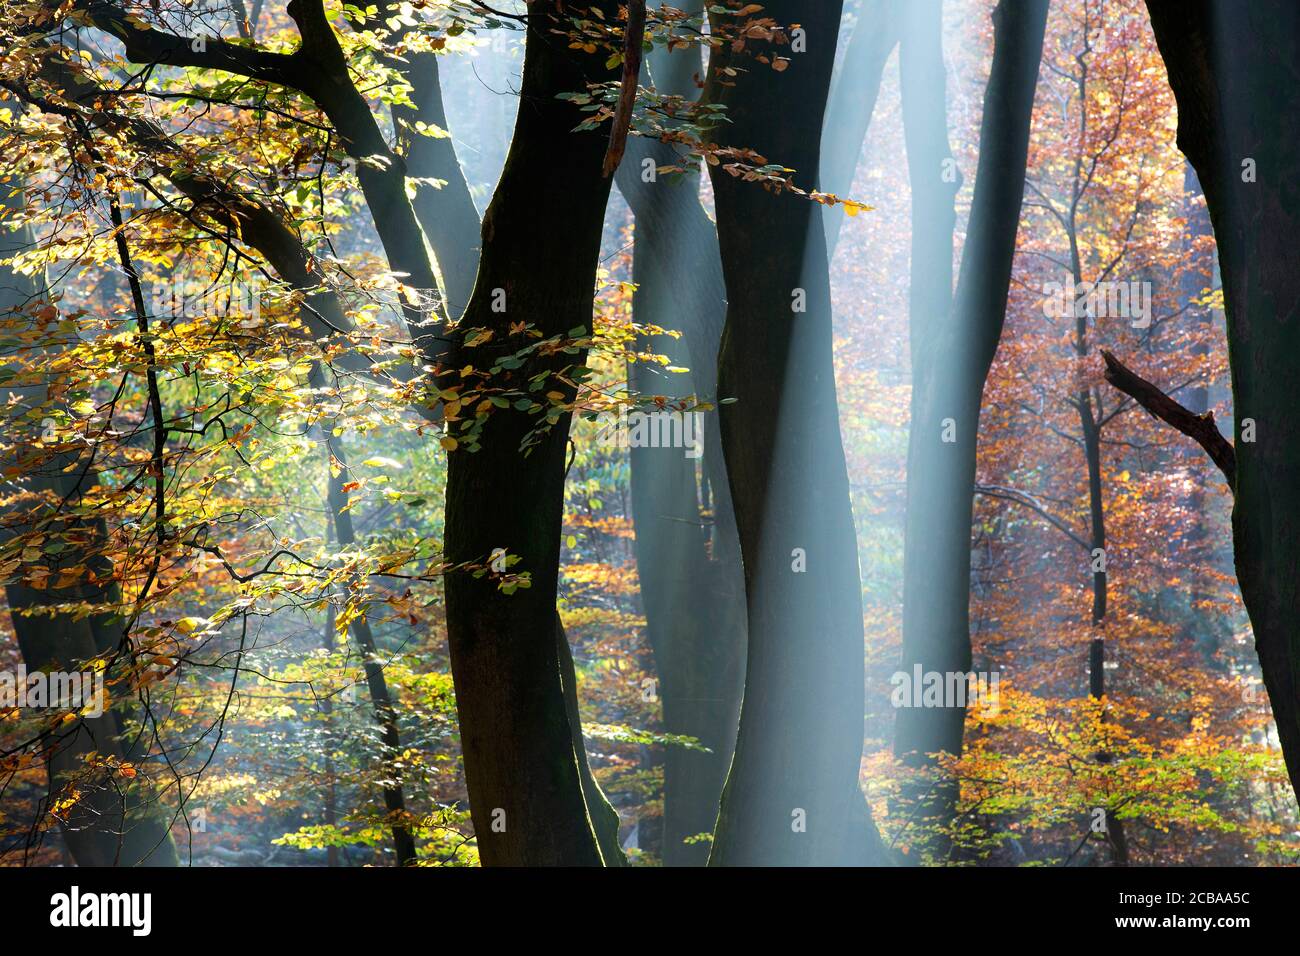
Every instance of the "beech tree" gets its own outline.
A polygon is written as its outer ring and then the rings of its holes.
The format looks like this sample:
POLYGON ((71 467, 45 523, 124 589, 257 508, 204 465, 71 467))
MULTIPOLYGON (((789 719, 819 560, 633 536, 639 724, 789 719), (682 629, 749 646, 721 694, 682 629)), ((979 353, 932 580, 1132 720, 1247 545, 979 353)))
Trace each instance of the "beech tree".
MULTIPOLYGON (((124 41, 128 56, 184 66, 205 66, 226 70, 258 81, 275 83, 303 93, 338 125, 339 134, 353 161, 391 268, 409 277, 410 293, 401 297, 417 354, 438 370, 449 346, 433 260, 429 257, 414 209, 405 196, 405 158, 387 145, 373 116, 348 77, 346 63, 332 27, 319 4, 292 4, 289 12, 299 28, 303 43, 294 54, 272 53, 214 37, 203 44, 131 21, 123 10, 108 3, 86 3, 85 14, 98 27, 124 41)), ((253 244, 259 244, 290 282, 309 292, 325 310, 324 315, 314 308, 310 311, 329 330, 347 329, 346 319, 334 323, 338 310, 329 293, 319 289, 311 274, 310 258, 303 255, 301 247, 271 214, 246 198, 221 193, 222 201, 233 200, 234 218, 243 227, 253 226, 253 244)), ((520 158, 513 167, 520 172, 542 164, 532 151, 545 146, 547 142, 564 140, 578 118, 574 108, 560 104, 552 111, 551 141, 532 135, 547 126, 524 116, 516 143, 520 158)), ((556 644, 552 586, 551 609, 539 622, 546 635, 546 654, 556 662, 552 701, 564 719, 564 746, 576 770, 579 762, 572 748, 582 737, 569 731, 569 708, 558 669, 560 651, 556 644)), ((549 99, 582 88, 587 77, 574 63, 544 64, 527 74, 543 86, 549 99)), ((594 811, 609 859, 618 858, 613 810, 606 805, 594 811)), ((413 71, 413 84, 428 109, 438 112, 429 73, 413 71)), ((597 241, 608 181, 594 182, 597 195, 593 204, 592 237, 597 241)), ((212 183, 181 175, 177 186, 209 199, 216 195, 212 183)), ((447 554, 456 553, 463 524, 456 523, 457 508, 451 505, 447 525, 447 554)), ((527 196, 538 178, 504 175, 498 195, 510 192, 512 184, 527 196)), ((495 305, 502 300, 490 285, 483 291, 483 311, 496 316, 495 305)), ((464 261, 464 248, 454 249, 446 229, 439 232, 450 261, 464 261)), ((594 249, 583 269, 589 274, 585 292, 589 316, 595 261, 594 249)), ((581 783, 573 790, 584 809, 575 818, 580 828, 590 829, 581 783)), ((539 276, 573 287, 576 274, 551 273, 541 269, 539 276)), ((600 794, 591 779, 584 753, 581 765, 586 790, 595 800, 600 794)), ((527 283, 511 280, 507 285, 519 299, 527 300, 527 283)), ((449 172, 445 150, 427 161, 442 165, 425 171, 449 172)), ((526 735, 510 738, 510 746, 524 752, 531 749, 526 735)), ((135 124, 131 131, 158 146, 157 136, 135 124)), ((473 685, 459 694, 463 706, 474 700, 477 690, 473 685)), ((494 807, 484 810, 482 832, 489 833, 494 807)), ((453 660, 462 659, 456 635, 458 621, 453 625, 453 660)), ((603 141, 595 135, 576 138, 579 143, 592 142, 603 152, 603 141)), ((467 768, 472 792, 477 790, 478 771, 467 768)), ((528 734, 537 730, 545 737, 544 724, 528 724, 528 734)), ((464 283, 464 267, 447 271, 464 283)), ((455 584, 448 582, 448 601, 454 603, 455 584)), ((559 486, 552 483, 555 507, 559 508, 559 486)), ((454 235, 463 248, 469 238, 460 231, 454 235)), ((551 826, 534 817, 534 824, 551 833, 551 826)), ((492 737, 493 748, 507 742, 507 737, 492 737)), ((479 755, 470 756, 467 749, 467 765, 476 765, 479 755)), ((576 692, 571 676, 568 681, 569 698, 576 692)), ((434 402, 423 407, 426 415, 433 414, 434 402)), ((550 551, 558 553, 558 537, 554 538, 550 551)), ((424 204, 426 209, 438 209, 437 202, 424 204)), ((528 839, 517 826, 512 834, 528 839)), ((501 230, 503 238, 511 233, 508 225, 501 230)), ((444 447, 456 447, 453 439, 446 440, 444 447)), ((564 22, 554 13, 552 25, 564 22)), ((410 125, 409 114, 398 121, 410 125)), ((478 509, 471 504, 469 513, 476 516, 478 509)), ((432 122, 433 116, 420 118, 420 122, 432 122)), ((557 59, 563 61, 576 54, 565 54, 557 59)), ((546 169, 538 169, 539 176, 549 175, 546 169)), ((494 590, 499 600, 509 597, 494 590)), ((563 331, 573 332, 576 321, 563 331)), ((377 702, 382 715, 385 704, 377 702)), ((544 299, 550 291, 538 292, 544 299)), ((390 803, 390 811, 401 808, 390 803)), ((512 454, 521 452, 517 444, 512 454)), ((458 207, 464 214, 464 201, 458 207)))
MULTIPOLYGON (((719 361, 722 437, 744 562, 749 632, 745 687, 735 754, 722 799, 710 865, 865 863, 884 856, 858 781, 862 749, 863 647, 860 582, 831 361, 831 318, 825 235, 815 204, 786 188, 761 189, 726 162, 711 166, 728 308, 719 361)), ((711 57, 706 96, 727 108, 728 123, 715 129, 721 147, 754 151, 756 166, 770 159, 790 168, 805 189, 816 185, 822 122, 831 76, 841 4, 783 2, 764 7, 768 22, 711 57)), ((714 11, 715 24, 729 14, 714 11)))
MULTIPOLYGON (((485 864, 595 864, 617 862, 616 814, 604 801, 589 807, 581 784, 574 732, 565 703, 555 621, 565 457, 570 412, 555 410, 532 445, 526 443, 538 427, 538 416, 509 407, 496 409, 489 395, 528 396, 530 380, 556 387, 561 401, 577 393, 571 368, 582 365, 560 347, 549 351, 532 349, 529 327, 545 342, 589 334, 602 223, 611 180, 601 173, 609 139, 595 131, 573 133, 583 117, 576 106, 557 97, 610 77, 601 56, 557 48, 551 34, 566 23, 560 0, 534 6, 528 22, 521 107, 506 166, 483 221, 483 254, 451 366, 483 370, 487 382, 478 387, 487 406, 463 424, 481 429, 471 446, 451 432, 444 550, 448 562, 481 571, 499 561, 491 576, 457 569, 446 576, 447 619, 471 806, 485 864), (496 572, 527 573, 527 586, 507 594, 496 572), (566 223, 567 244, 551 242, 551 232, 560 221, 566 223)), ((595 5, 615 22, 614 3, 595 5)))

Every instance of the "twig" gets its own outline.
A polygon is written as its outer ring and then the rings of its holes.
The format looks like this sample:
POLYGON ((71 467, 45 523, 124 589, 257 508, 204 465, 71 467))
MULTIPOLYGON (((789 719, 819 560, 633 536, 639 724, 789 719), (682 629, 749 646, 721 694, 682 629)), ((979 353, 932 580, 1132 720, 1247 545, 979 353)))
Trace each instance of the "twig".
POLYGON ((1071 529, 1067 523, 1048 512, 1044 506, 1030 494, 1015 489, 991 485, 975 484, 974 493, 988 497, 1016 503, 1036 513, 1086 551, 1090 551, 1091 547, 1085 540, 1071 529))

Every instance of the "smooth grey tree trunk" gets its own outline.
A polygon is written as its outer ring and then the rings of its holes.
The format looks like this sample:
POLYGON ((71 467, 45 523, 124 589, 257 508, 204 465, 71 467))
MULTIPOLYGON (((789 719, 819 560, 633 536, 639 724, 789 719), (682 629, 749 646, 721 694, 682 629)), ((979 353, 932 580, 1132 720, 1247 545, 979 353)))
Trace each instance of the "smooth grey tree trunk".
MULTIPOLYGON (((908 465, 903 652, 899 670, 910 675, 918 664, 924 672, 968 673, 971 666, 969 612, 973 495, 980 410, 984 384, 1001 336, 1021 208, 1032 111, 1048 7, 1047 0, 1002 0, 994 12, 995 52, 985 97, 973 201, 952 311, 946 322, 926 333, 914 382, 908 465)), ((927 767, 930 753, 961 753, 965 707, 900 708, 895 733, 894 752, 907 763, 927 767)), ((951 819, 957 796, 954 782, 938 780, 920 813, 941 825, 951 819)))
MULTIPOLYGON (((885 856, 858 781, 863 745, 864 639, 857 549, 834 381, 826 239, 818 206, 805 197, 740 181, 720 165, 710 167, 718 214, 718 233, 728 296, 727 320, 719 358, 719 394, 735 402, 722 406, 722 436, 744 561, 749 633, 745 688, 736 751, 722 800, 710 865, 839 865, 878 862, 885 856)), ((807 51, 757 40, 739 54, 726 45, 712 53, 707 96, 726 106, 729 122, 714 128, 720 145, 749 148, 789 168, 805 190, 817 184, 823 115, 828 96, 841 3, 784 1, 766 4, 763 13, 784 25, 799 24, 807 51), (787 57, 790 65, 781 73, 754 62, 756 52, 787 57), (734 77, 722 72, 729 67, 745 68, 734 77)))

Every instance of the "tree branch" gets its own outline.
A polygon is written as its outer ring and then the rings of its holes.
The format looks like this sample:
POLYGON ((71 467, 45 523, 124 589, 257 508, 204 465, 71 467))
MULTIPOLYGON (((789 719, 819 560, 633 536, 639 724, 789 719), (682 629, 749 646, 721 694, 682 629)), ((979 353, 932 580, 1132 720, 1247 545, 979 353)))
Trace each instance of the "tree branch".
POLYGON ((128 60, 140 63, 156 63, 181 67, 203 67, 287 86, 295 86, 291 77, 297 64, 294 54, 275 53, 244 44, 233 44, 215 36, 191 37, 179 36, 147 26, 114 3, 103 0, 89 0, 78 5, 91 24, 118 39, 124 44, 128 60))
POLYGON ((1085 551, 1091 551, 1091 545, 1072 530, 1067 523, 1053 515, 1032 495, 1012 488, 977 483, 974 487, 974 493, 987 497, 1016 503, 1036 513, 1058 530, 1064 534, 1085 551))
POLYGON ((612 123, 609 145, 603 162, 602 173, 606 179, 618 168, 624 154, 637 92, 642 58, 646 13, 646 0, 628 0, 623 55, 623 68, 620 93, 612 123))
POLYGON ((1142 378, 1122 364, 1112 353, 1103 349, 1101 354, 1106 364, 1105 378, 1111 385, 1130 396, 1153 416, 1165 422, 1200 444, 1223 473, 1230 488, 1235 489, 1235 451, 1231 442, 1220 433, 1211 410, 1200 416, 1177 402, 1156 386, 1142 378))

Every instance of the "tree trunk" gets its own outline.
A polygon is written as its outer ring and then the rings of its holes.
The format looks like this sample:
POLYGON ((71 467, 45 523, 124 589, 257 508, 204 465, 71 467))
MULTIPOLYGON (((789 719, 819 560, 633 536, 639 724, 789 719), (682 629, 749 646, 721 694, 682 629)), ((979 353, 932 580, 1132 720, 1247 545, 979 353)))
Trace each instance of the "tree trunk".
MULTIPOLYGON (((824 125, 822 136, 821 179, 823 190, 850 199, 854 176, 878 96, 886 63, 899 39, 900 23, 907 15, 903 10, 913 0, 862 0, 858 7, 856 24, 832 84, 827 112, 834 120, 824 125)), ((846 215, 841 206, 835 206, 823 212, 829 258, 833 256, 846 215)))
MULTIPOLYGON (((384 783, 382 788, 387 817, 386 823, 392 835, 397 866, 406 866, 416 861, 415 843, 407 820, 404 791, 396 763, 400 760, 402 749, 395 702, 387 684, 382 661, 364 605, 348 626, 360 652, 369 694, 380 733, 384 783)), ((345 489, 347 460, 341 441, 331 436, 331 423, 327 420, 320 429, 325 441, 329 519, 341 550, 355 549, 356 541, 348 493, 345 489)), ((324 383, 319 365, 314 365, 311 376, 313 387, 320 390, 324 383)))
MULTIPOLYGON (((830 291, 824 228, 816 204, 789 191, 777 194, 734 177, 721 165, 711 167, 729 309, 719 359, 719 393, 735 402, 721 407, 722 436, 744 563, 749 630, 745 688, 736 751, 722 800, 710 865, 812 865, 868 863, 884 856, 859 784, 863 737, 863 623, 857 548, 839 422, 833 369, 830 291)), ((709 82, 710 101, 725 105, 729 122, 714 129, 721 145, 752 149, 794 170, 802 188, 814 187, 819 164, 820 139, 841 8, 840 2, 803 3, 781 0, 762 10, 807 48, 750 39, 741 53, 726 45, 712 53, 709 82), (781 73, 753 59, 762 52, 790 60, 781 73)))
MULTIPOLYGON (((1106 624, 1108 604, 1108 576, 1106 560, 1106 538, 1101 451, 1102 426, 1097 422, 1090 389, 1085 388, 1076 395, 1075 400, 1080 422, 1088 485, 1091 572, 1092 576, 1091 629, 1088 658, 1090 698, 1100 701, 1105 699, 1106 624)), ((1105 837, 1111 849, 1112 861, 1117 865, 1128 865, 1128 847, 1123 823, 1108 806, 1105 810, 1105 837)), ((1077 319, 1079 331, 1076 353, 1081 357, 1087 355, 1086 314, 1077 319)), ((1112 755, 1104 748, 1096 755, 1101 762, 1109 763, 1112 755)), ((1083 281, 1076 273, 1076 287, 1083 281)))
MULTIPOLYGON (((412 204, 415 216, 434 253, 441 282, 446 316, 453 321, 463 314, 472 292, 479 259, 480 219, 450 135, 424 136, 414 127, 418 120, 449 134, 439 75, 438 54, 430 51, 407 52, 401 57, 387 57, 385 61, 409 83, 411 106, 395 105, 390 109, 397 139, 397 153, 404 156, 408 178, 415 180, 436 180, 442 184, 415 183, 412 204)), ((400 4, 380 3, 366 26, 384 35, 389 18, 400 13, 400 4)), ((397 46, 404 38, 393 30, 386 37, 397 46)))
MULTIPOLYGON (((337 777, 333 755, 333 750, 336 728, 332 696, 326 696, 321 703, 324 727, 324 745, 325 749, 324 764, 325 786, 323 816, 324 826, 331 828, 337 826, 337 777)), ((326 618, 322 636, 322 648, 328 653, 334 650, 336 610, 332 603, 326 607, 326 618)), ((340 848, 331 842, 327 849, 327 866, 332 868, 340 865, 340 848)), ((332 540, 332 522, 326 521, 326 546, 330 547, 332 540)))
MULTIPOLYGON (((654 653, 665 732, 696 737, 710 752, 669 747, 664 757, 664 865, 705 865, 708 855, 708 843, 685 844, 684 839, 713 831, 723 784, 732 755, 740 706, 744 632, 743 590, 734 524, 718 513, 730 507, 730 494, 714 497, 714 545, 724 530, 730 530, 730 547, 712 550, 700 503, 695 459, 682 448, 631 448, 631 500, 636 532, 635 550, 648 640, 654 653)), ((638 228, 634 268, 636 321, 671 328, 671 316, 693 314, 671 311, 673 274, 656 269, 653 245, 674 242, 674 236, 638 228)), ((642 393, 682 397, 691 393, 691 380, 638 363, 629 368, 633 388, 642 393)), ((645 346, 665 354, 677 365, 693 365, 683 340, 661 335, 645 346)), ((684 191, 682 186, 662 185, 658 189, 684 191)), ((721 310, 725 304, 720 298, 712 305, 721 310)))
MULTIPOLYGON (((738 543, 716 414, 704 417, 703 473, 697 477, 697 458, 675 448, 631 448, 631 511, 636 532, 635 551, 648 641, 654 654, 664 731, 697 739, 709 752, 669 746, 664 754, 663 817, 663 865, 700 867, 708 862, 709 843, 684 841, 713 831, 723 784, 731 761, 740 705, 744 647, 744 595, 738 543), (701 502, 701 477, 712 501, 701 502)), ((673 365, 690 368, 690 373, 669 373, 647 363, 629 363, 629 384, 638 394, 716 401, 716 359, 726 305, 716 233, 698 198, 698 181, 691 175, 677 182, 647 176, 642 162, 648 159, 657 167, 682 161, 672 146, 644 138, 631 139, 615 181, 636 215, 634 314, 638 322, 684 333, 646 337, 637 347, 667 356, 673 365)), ((663 93, 695 98, 695 76, 704 70, 697 46, 683 51, 650 55, 644 81, 663 93)), ((703 6, 698 1, 685 10, 697 13, 703 6)))
POLYGON ((559 657, 562 686, 575 754, 577 758, 583 792, 591 818, 593 830, 602 856, 607 866, 619 866, 626 862, 619 843, 620 820, 617 812, 607 800, 596 782, 591 769, 582 732, 576 672, 571 650, 563 624, 557 611, 555 615, 556 646, 559 657))
POLYGON ((1300 174, 1300 97, 1294 75, 1300 56, 1300 6, 1281 0, 1236 4, 1203 0, 1147 0, 1153 28, 1178 103, 1178 145, 1195 168, 1207 199, 1219 253, 1227 318, 1236 436, 1233 530, 1236 570, 1291 782, 1300 793, 1300 595, 1295 572, 1300 556, 1300 427, 1294 412, 1295 381, 1300 380, 1300 277, 1290 245, 1300 223, 1300 194, 1294 188, 1300 174))
MULTIPOLYGON (((450 452, 444 551, 449 562, 485 569, 499 548, 519 559, 509 572, 529 574, 529 585, 506 595, 496 575, 452 569, 445 578, 449 644, 472 817, 484 865, 600 865, 604 861, 592 826, 564 688, 555 619, 566 446, 570 416, 564 413, 525 454, 520 447, 539 419, 512 406, 486 415, 477 452, 463 445, 450 452)), ((533 3, 528 21, 521 107, 505 169, 484 221, 479 273, 461 331, 492 329, 493 339, 471 346, 462 338, 451 366, 486 369, 534 340, 511 332, 511 323, 529 323, 545 336, 563 336, 576 327, 590 329, 603 217, 610 181, 600 175, 607 139, 600 131, 572 132, 585 115, 558 94, 585 90, 587 82, 612 78, 601 65, 604 55, 570 50, 548 31, 567 26, 560 0, 533 3)), ((584 361, 582 356, 530 357, 521 367, 492 374, 492 387, 527 389, 528 377, 584 361)), ((612 1, 598 5, 612 23, 618 12, 612 1)), ((573 388, 550 379, 546 385, 572 396, 573 388)))
MULTIPOLYGON (((961 184, 950 149, 947 124, 946 77, 942 45, 942 0, 922 0, 901 12, 900 69, 902 108, 912 200, 909 329, 912 384, 912 422, 923 420, 918 402, 928 394, 938 357, 931 349, 936 333, 951 316, 956 193, 961 184)), ((932 606, 934 577, 951 575, 958 580, 969 580, 969 543, 951 539, 954 548, 939 556, 925 551, 934 538, 944 539, 946 530, 935 527, 928 494, 937 477, 924 455, 936 436, 914 426, 909 432, 908 501, 905 522, 903 636, 905 650, 947 637, 946 643, 959 650, 966 625, 964 605, 961 609, 960 628, 945 634, 932 606), (938 557, 944 562, 936 565, 916 560, 921 555, 931 561, 938 557), (963 559, 966 577, 960 578, 963 559)), ((933 753, 960 754, 965 708, 913 708, 899 709, 896 719, 896 752, 911 766, 934 769, 933 753), (910 741, 923 741, 924 750, 907 749, 910 741)), ((923 777, 903 790, 904 802, 919 804, 904 810, 915 818, 934 855, 946 853, 947 842, 941 832, 927 832, 950 824, 956 805, 956 790, 949 780, 935 783, 923 777)), ((968 654, 944 661, 934 654, 927 663, 948 665, 940 670, 965 670, 968 654)))
MULTIPOLYGON (((908 466, 908 491, 905 567, 905 620, 901 671, 910 674, 918 664, 924 672, 967 673, 971 666, 969 619, 971 526, 979 417, 984 384, 1001 336, 1022 198, 1033 102, 1047 13, 1047 0, 1002 1, 993 13, 995 51, 984 104, 974 196, 951 318, 927 337, 933 350, 930 359, 921 358, 922 377, 914 382, 908 466)), ((961 753, 965 707, 901 708, 896 728, 895 753, 909 763, 925 766, 927 753, 961 753)), ((957 795, 953 784, 936 789, 931 813, 939 820, 950 819, 957 795)))

